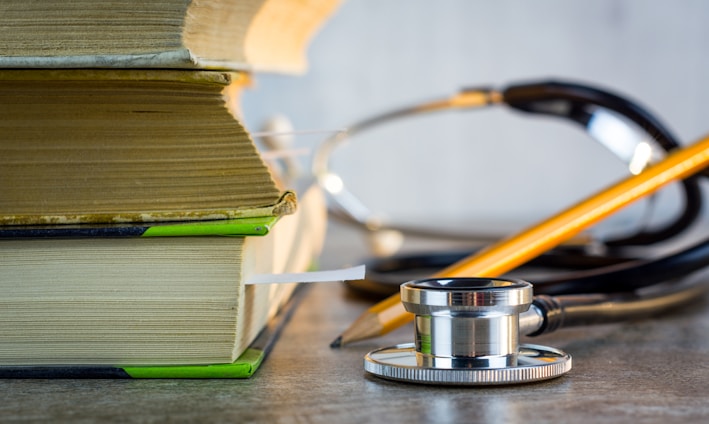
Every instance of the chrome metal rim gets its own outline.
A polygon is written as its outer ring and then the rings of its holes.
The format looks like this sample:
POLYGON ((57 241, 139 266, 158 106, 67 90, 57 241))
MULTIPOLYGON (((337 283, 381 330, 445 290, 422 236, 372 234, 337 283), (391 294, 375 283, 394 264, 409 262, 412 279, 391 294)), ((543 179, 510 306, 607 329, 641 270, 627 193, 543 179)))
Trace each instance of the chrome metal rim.
POLYGON ((560 350, 549 347, 527 344, 523 344, 519 346, 517 365, 500 368, 436 367, 418 366, 417 355, 414 343, 398 345, 373 351, 365 356, 364 365, 365 371, 382 378, 398 381, 425 384, 448 385, 466 385, 473 386, 496 385, 527 383, 546 380, 558 377, 568 372, 572 366, 571 356, 560 350))

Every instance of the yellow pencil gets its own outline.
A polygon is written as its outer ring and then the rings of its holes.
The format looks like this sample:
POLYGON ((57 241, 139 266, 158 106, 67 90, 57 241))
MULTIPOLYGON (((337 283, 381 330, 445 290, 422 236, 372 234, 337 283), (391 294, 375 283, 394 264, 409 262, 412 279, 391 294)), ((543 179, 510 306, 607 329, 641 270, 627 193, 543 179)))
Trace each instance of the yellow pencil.
MULTIPOLYGON (((674 151, 663 160, 637 175, 630 176, 569 208, 519 233, 492 245, 436 273, 431 277, 497 277, 521 265, 574 236, 583 230, 632 202, 657 190, 673 181, 685 178, 709 166, 709 136, 689 146, 674 151)), ((406 311, 400 301, 400 295, 396 294, 370 308, 362 315, 332 343, 331 347, 338 347, 353 342, 380 336, 413 320, 413 315, 406 311)))

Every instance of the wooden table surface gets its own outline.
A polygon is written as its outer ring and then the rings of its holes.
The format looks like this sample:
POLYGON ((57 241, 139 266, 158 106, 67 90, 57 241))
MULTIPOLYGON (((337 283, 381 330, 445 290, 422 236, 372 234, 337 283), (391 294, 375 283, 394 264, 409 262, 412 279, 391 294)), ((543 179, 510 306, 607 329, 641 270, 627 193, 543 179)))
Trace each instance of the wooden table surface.
MULTIPOLYGON (((705 297, 680 311, 651 320, 564 330, 531 340, 535 343, 561 348, 573 356, 573 368, 569 374, 546 382, 515 386, 479 388, 426 386, 393 382, 366 375, 363 369, 363 356, 370 350, 412 340, 412 327, 401 328, 385 337, 334 350, 328 344, 369 305, 368 301, 355 297, 340 283, 312 284, 272 353, 251 380, 0 380, 0 422, 232 422, 306 423, 435 422, 574 422, 709 422, 709 298, 705 297)), ((346 256, 328 261, 348 260, 346 256)))

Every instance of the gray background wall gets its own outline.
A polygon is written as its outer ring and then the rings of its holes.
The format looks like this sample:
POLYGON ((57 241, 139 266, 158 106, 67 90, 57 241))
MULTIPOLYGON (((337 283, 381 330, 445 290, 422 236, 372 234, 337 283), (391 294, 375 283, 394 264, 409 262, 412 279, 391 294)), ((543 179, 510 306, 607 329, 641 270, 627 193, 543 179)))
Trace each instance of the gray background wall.
MULTIPOLYGON (((500 86, 528 79, 560 78, 586 82, 623 93, 654 111, 686 144, 709 132, 709 2, 698 0, 597 0, 593 1, 525 0, 348 0, 318 34, 309 48, 310 70, 303 76, 257 75, 255 88, 245 93, 243 101, 245 122, 254 131, 270 116, 285 114, 297 130, 338 129, 372 114, 415 102, 450 95, 463 86, 488 85, 500 86)), ((423 222, 433 217, 482 225, 489 223, 528 223, 545 217, 626 175, 624 165, 577 128, 553 119, 534 118, 499 108, 479 111, 449 113, 393 124, 353 139, 349 146, 338 151, 332 163, 353 191, 372 208, 400 221, 423 222)), ((658 221, 677 210, 676 190, 668 189, 658 200, 658 221)), ((630 228, 645 209, 641 203, 613 217, 611 221, 630 228)), ((325 135, 296 137, 296 146, 314 147, 325 135)))

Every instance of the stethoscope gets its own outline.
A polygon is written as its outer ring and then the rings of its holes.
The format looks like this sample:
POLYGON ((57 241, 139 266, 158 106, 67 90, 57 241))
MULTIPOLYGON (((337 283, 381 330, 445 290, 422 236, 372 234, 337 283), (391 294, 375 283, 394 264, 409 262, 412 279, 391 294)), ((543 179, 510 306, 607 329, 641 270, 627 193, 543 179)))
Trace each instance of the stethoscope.
MULTIPOLYGON (((564 374, 571 368, 571 357, 562 351, 544 346, 518 344, 519 336, 547 333, 563 327, 620 321, 664 311, 695 298, 709 288, 703 279, 683 278, 709 265, 709 238, 680 251, 658 257, 638 257, 625 251, 637 247, 652 247, 685 233, 699 219, 702 203, 698 177, 709 175, 706 171, 680 182, 685 204, 681 214, 671 222, 652 230, 644 229, 630 236, 582 245, 559 247, 526 265, 570 271, 533 279, 529 282, 515 278, 422 279, 417 276, 429 275, 468 255, 470 251, 376 257, 367 262, 366 280, 347 283, 355 290, 379 296, 400 292, 404 306, 415 315, 415 343, 370 352, 365 361, 365 369, 374 375, 395 380, 440 384, 507 384, 543 380, 564 374)), ((360 122, 324 141, 314 155, 313 173, 331 201, 330 216, 373 233, 394 231, 403 234, 460 240, 471 235, 445 234, 442 230, 405 227, 382 221, 353 194, 329 165, 333 152, 356 134, 396 119, 445 110, 505 105, 522 112, 560 117, 582 126, 588 134, 627 163, 630 172, 637 173, 680 145, 678 141, 662 123, 638 104, 611 92, 587 85, 555 81, 515 84, 502 90, 486 88, 466 89, 451 97, 388 112, 360 122)), ((516 271, 524 278, 525 268, 516 271)))

